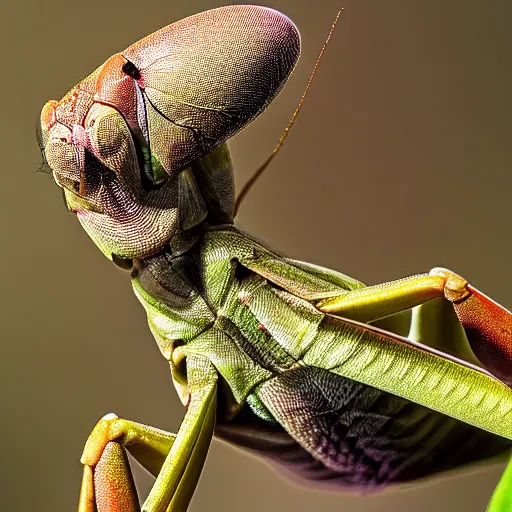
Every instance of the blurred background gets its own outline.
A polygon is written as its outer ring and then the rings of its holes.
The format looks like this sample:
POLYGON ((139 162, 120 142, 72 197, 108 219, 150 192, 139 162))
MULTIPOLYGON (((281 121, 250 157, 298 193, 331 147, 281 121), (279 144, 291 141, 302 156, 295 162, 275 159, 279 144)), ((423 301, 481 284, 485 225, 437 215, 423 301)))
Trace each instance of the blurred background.
MULTIPOLYGON (((285 91, 261 117, 231 142, 239 188, 270 152, 290 119, 338 8, 346 8, 299 119, 278 158, 247 199, 238 217, 239 226, 293 257, 332 267, 372 284, 441 266, 451 267, 507 307, 512 308, 511 236, 511 106, 512 67, 510 62, 512 2, 508 1, 448 0, 316 0, 270 0, 265 4, 286 13, 300 27, 304 54, 285 91)), ((0 189, 2 275, 0 369, 0 510, 7 512, 70 512, 75 510, 82 468, 78 462, 85 439, 98 418, 108 411, 176 432, 183 414, 164 362, 147 328, 144 313, 132 293, 128 276, 100 254, 62 203, 61 195, 51 178, 37 171, 41 162, 34 131, 40 110, 47 99, 57 99, 115 52, 168 23, 224 3, 211 0, 89 0, 85 2, 1 0, 0 7, 1 66, 0 70, 2 182, 0 189)), ((502 468, 465 472, 411 489, 392 491, 368 498, 295 487, 262 462, 215 440, 190 511, 402 511, 483 511, 502 468)), ((146 489, 150 480, 139 471, 136 478, 146 489)))

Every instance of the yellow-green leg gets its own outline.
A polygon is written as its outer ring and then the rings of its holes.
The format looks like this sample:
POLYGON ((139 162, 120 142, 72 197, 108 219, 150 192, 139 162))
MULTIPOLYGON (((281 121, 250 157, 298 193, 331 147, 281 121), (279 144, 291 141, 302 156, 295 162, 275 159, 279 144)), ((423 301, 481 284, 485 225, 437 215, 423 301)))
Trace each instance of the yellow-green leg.
POLYGON ((362 322, 374 321, 416 306, 434 298, 442 296, 444 291, 445 279, 438 275, 423 274, 404 278, 399 280, 361 288, 345 293, 341 295, 320 300, 316 304, 318 308, 325 312, 332 313, 362 322))
POLYGON ((118 509, 124 511, 136 511, 140 509, 125 450, 128 449, 140 464, 156 477, 177 436, 155 428, 119 418, 113 414, 108 414, 99 421, 91 433, 86 443, 81 461, 85 465, 79 502, 79 512, 114 511, 118 509))
POLYGON ((134 422, 118 418, 111 414, 101 419, 93 430, 86 443, 82 458, 84 469, 78 512, 136 512, 140 510, 138 499, 125 452, 126 448, 139 463, 157 478, 143 507, 142 512, 174 512, 186 510, 195 490, 207 453, 212 438, 215 419, 217 379, 216 371, 207 359, 190 355, 187 359, 187 379, 190 398, 186 413, 177 435, 134 422))

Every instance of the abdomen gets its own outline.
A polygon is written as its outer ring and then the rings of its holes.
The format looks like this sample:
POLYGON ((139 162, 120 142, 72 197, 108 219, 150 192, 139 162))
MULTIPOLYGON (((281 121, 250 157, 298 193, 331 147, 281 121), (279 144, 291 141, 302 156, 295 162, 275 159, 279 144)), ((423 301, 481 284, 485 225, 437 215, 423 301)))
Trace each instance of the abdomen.
POLYGON ((267 421, 254 416, 247 407, 234 422, 218 425, 217 435, 231 442, 245 447, 284 465, 293 473, 306 481, 328 483, 339 487, 359 488, 369 491, 394 483, 410 481, 495 456, 510 449, 512 442, 403 399, 341 377, 321 368, 302 366, 276 376, 255 389, 255 398, 266 407, 274 421, 267 421))

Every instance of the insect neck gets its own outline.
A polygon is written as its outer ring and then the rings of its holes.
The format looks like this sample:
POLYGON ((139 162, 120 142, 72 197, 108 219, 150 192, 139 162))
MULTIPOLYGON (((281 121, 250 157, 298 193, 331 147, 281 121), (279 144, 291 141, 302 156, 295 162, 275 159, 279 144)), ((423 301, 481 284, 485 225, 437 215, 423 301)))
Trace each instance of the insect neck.
POLYGON ((178 176, 179 211, 180 223, 180 234, 195 230, 202 226, 213 226, 233 223, 233 216, 235 199, 233 169, 230 154, 226 144, 222 144, 206 156, 194 162, 187 168, 181 171, 178 176))

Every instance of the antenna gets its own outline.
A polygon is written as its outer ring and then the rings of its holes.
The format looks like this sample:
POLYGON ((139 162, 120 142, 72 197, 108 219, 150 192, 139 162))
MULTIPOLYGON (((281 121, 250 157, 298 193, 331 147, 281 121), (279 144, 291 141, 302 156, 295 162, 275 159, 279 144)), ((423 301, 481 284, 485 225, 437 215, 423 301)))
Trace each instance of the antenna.
POLYGON ((241 204, 246 196, 253 187, 256 182, 267 168, 280 150, 290 131, 303 105, 313 79, 315 76, 320 63, 323 58, 326 49, 331 39, 342 12, 342 8, 337 14, 326 39, 323 45, 308 81, 306 87, 296 108, 287 126, 278 143, 275 147, 272 152, 258 169, 253 174, 243 187, 236 199, 234 210, 234 217, 237 214, 241 204))

